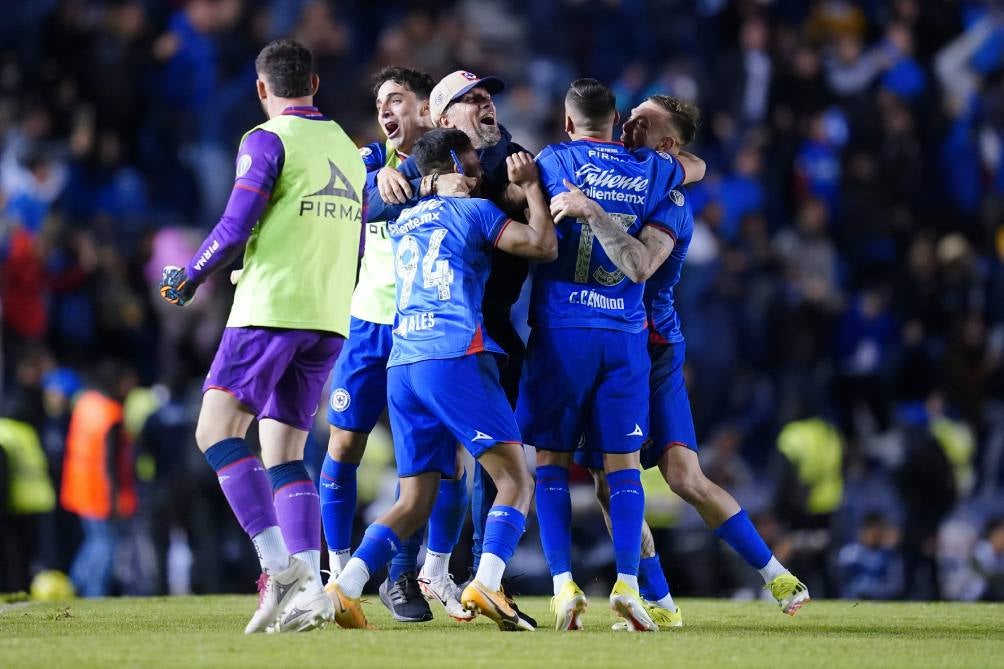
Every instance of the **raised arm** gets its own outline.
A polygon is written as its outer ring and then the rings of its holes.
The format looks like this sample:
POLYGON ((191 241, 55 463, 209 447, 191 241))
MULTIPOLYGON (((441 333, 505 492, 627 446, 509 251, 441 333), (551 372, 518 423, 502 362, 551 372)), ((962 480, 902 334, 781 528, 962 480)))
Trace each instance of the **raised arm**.
POLYGON ((684 184, 694 183, 703 180, 706 172, 706 162, 695 155, 687 151, 681 149, 676 157, 684 168, 685 174, 684 184))
POLYGON ((501 233, 496 243, 496 247, 511 254, 540 262, 551 262, 557 258, 557 240, 552 217, 540 183, 539 172, 533 158, 529 153, 522 152, 509 155, 506 160, 510 183, 522 189, 528 208, 526 225, 511 221, 501 233))
POLYGON ((552 198, 550 209, 556 222, 567 216, 578 218, 591 227, 595 236, 613 263, 633 282, 642 283, 654 274, 674 249, 675 241, 668 233, 650 226, 644 227, 636 239, 616 224, 599 205, 566 179, 563 184, 568 188, 568 192, 561 193, 552 198))
POLYGON ((197 287, 217 271, 233 262, 242 251, 255 225, 267 206, 272 190, 281 170, 284 159, 283 145, 275 134, 263 130, 257 130, 248 135, 241 146, 237 161, 237 176, 225 210, 219 221, 203 242, 196 254, 184 268, 170 266, 165 268, 159 291, 166 301, 182 307, 193 299, 197 287))

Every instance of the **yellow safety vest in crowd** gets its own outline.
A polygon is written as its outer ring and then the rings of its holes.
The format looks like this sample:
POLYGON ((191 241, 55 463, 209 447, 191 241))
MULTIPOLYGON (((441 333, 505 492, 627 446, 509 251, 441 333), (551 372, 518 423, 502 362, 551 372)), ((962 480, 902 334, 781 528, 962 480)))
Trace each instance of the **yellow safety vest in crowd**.
POLYGON ((56 500, 54 488, 48 473, 47 460, 35 429, 26 423, 8 418, 0 418, 0 447, 5 451, 9 472, 8 507, 12 514, 17 515, 37 514, 50 512, 54 509, 56 500))
POLYGON ((788 423, 782 430, 778 438, 778 449, 795 467, 799 480, 809 488, 806 511, 811 514, 828 514, 836 510, 842 501, 843 489, 842 464, 843 444, 841 436, 833 426, 818 417, 788 423))

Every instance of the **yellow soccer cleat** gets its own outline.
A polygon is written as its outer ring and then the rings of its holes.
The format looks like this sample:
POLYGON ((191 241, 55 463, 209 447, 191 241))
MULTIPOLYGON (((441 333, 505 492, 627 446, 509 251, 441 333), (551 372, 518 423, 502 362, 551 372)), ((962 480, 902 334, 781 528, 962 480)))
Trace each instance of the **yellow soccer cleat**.
POLYGON ((803 605, 811 601, 807 587, 788 571, 772 579, 764 588, 769 590, 784 613, 793 617, 803 605))
MULTIPOLYGON (((646 601, 646 607, 653 621, 662 629, 682 628, 683 624, 682 611, 678 605, 676 612, 672 612, 667 609, 652 603, 646 601)), ((626 631, 630 628, 628 622, 623 620, 613 624, 611 628, 616 631, 626 631)))
POLYGON ((628 623, 627 631, 658 631, 659 627, 652 618, 641 598, 639 592, 619 579, 612 589, 609 600, 611 609, 628 623))
POLYGON ((534 631, 535 627, 518 615, 517 611, 508 603, 507 598, 502 589, 492 592, 477 580, 472 580, 463 591, 460 600, 465 609, 476 613, 480 613, 492 619, 502 631, 534 631))
POLYGON ((332 581, 327 584, 324 589, 333 604, 335 622, 341 627, 347 629, 365 629, 369 627, 368 622, 361 606, 361 599, 353 599, 344 594, 336 582, 332 581))
POLYGON ((563 586, 559 593, 551 598, 550 609, 555 616, 554 627, 556 631, 581 630, 582 626, 581 617, 587 609, 588 603, 582 590, 572 581, 568 581, 563 586))

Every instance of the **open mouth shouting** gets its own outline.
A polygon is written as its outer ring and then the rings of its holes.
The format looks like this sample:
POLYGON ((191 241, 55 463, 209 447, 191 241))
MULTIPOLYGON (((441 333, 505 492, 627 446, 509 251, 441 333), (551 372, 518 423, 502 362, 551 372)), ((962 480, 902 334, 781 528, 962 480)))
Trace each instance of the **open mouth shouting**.
POLYGON ((388 120, 383 122, 383 127, 388 138, 389 139, 395 139, 401 134, 401 125, 395 120, 388 120))
POLYGON ((496 121, 495 116, 493 112, 487 112, 479 118, 479 123, 482 125, 495 127, 496 121))

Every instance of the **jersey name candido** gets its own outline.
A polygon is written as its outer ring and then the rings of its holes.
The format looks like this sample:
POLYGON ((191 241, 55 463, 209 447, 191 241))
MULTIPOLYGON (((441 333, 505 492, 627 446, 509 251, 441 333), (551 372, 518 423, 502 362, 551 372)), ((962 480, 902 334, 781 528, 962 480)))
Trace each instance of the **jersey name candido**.
MULTIPOLYGON (((557 224, 558 260, 540 265, 535 270, 529 322, 536 327, 597 327, 638 333, 647 326, 643 301, 644 285, 632 282, 613 263, 596 239, 591 227, 577 219, 565 218, 557 224)), ((646 149, 630 151, 619 143, 577 140, 546 147, 537 158, 543 184, 549 198, 567 190, 562 181, 567 179, 598 203, 618 226, 632 236, 637 236, 645 224, 666 228, 658 220, 665 208, 663 203, 671 190, 681 184, 685 175, 680 163, 671 156, 646 149)))
POLYGON ((427 359, 445 359, 486 351, 502 353, 502 349, 483 332, 481 306, 494 246, 508 219, 493 203, 480 198, 445 198, 430 196, 402 212, 396 221, 388 223, 387 230, 393 244, 396 285, 396 310, 393 332, 393 346, 387 366, 411 363, 427 359))

